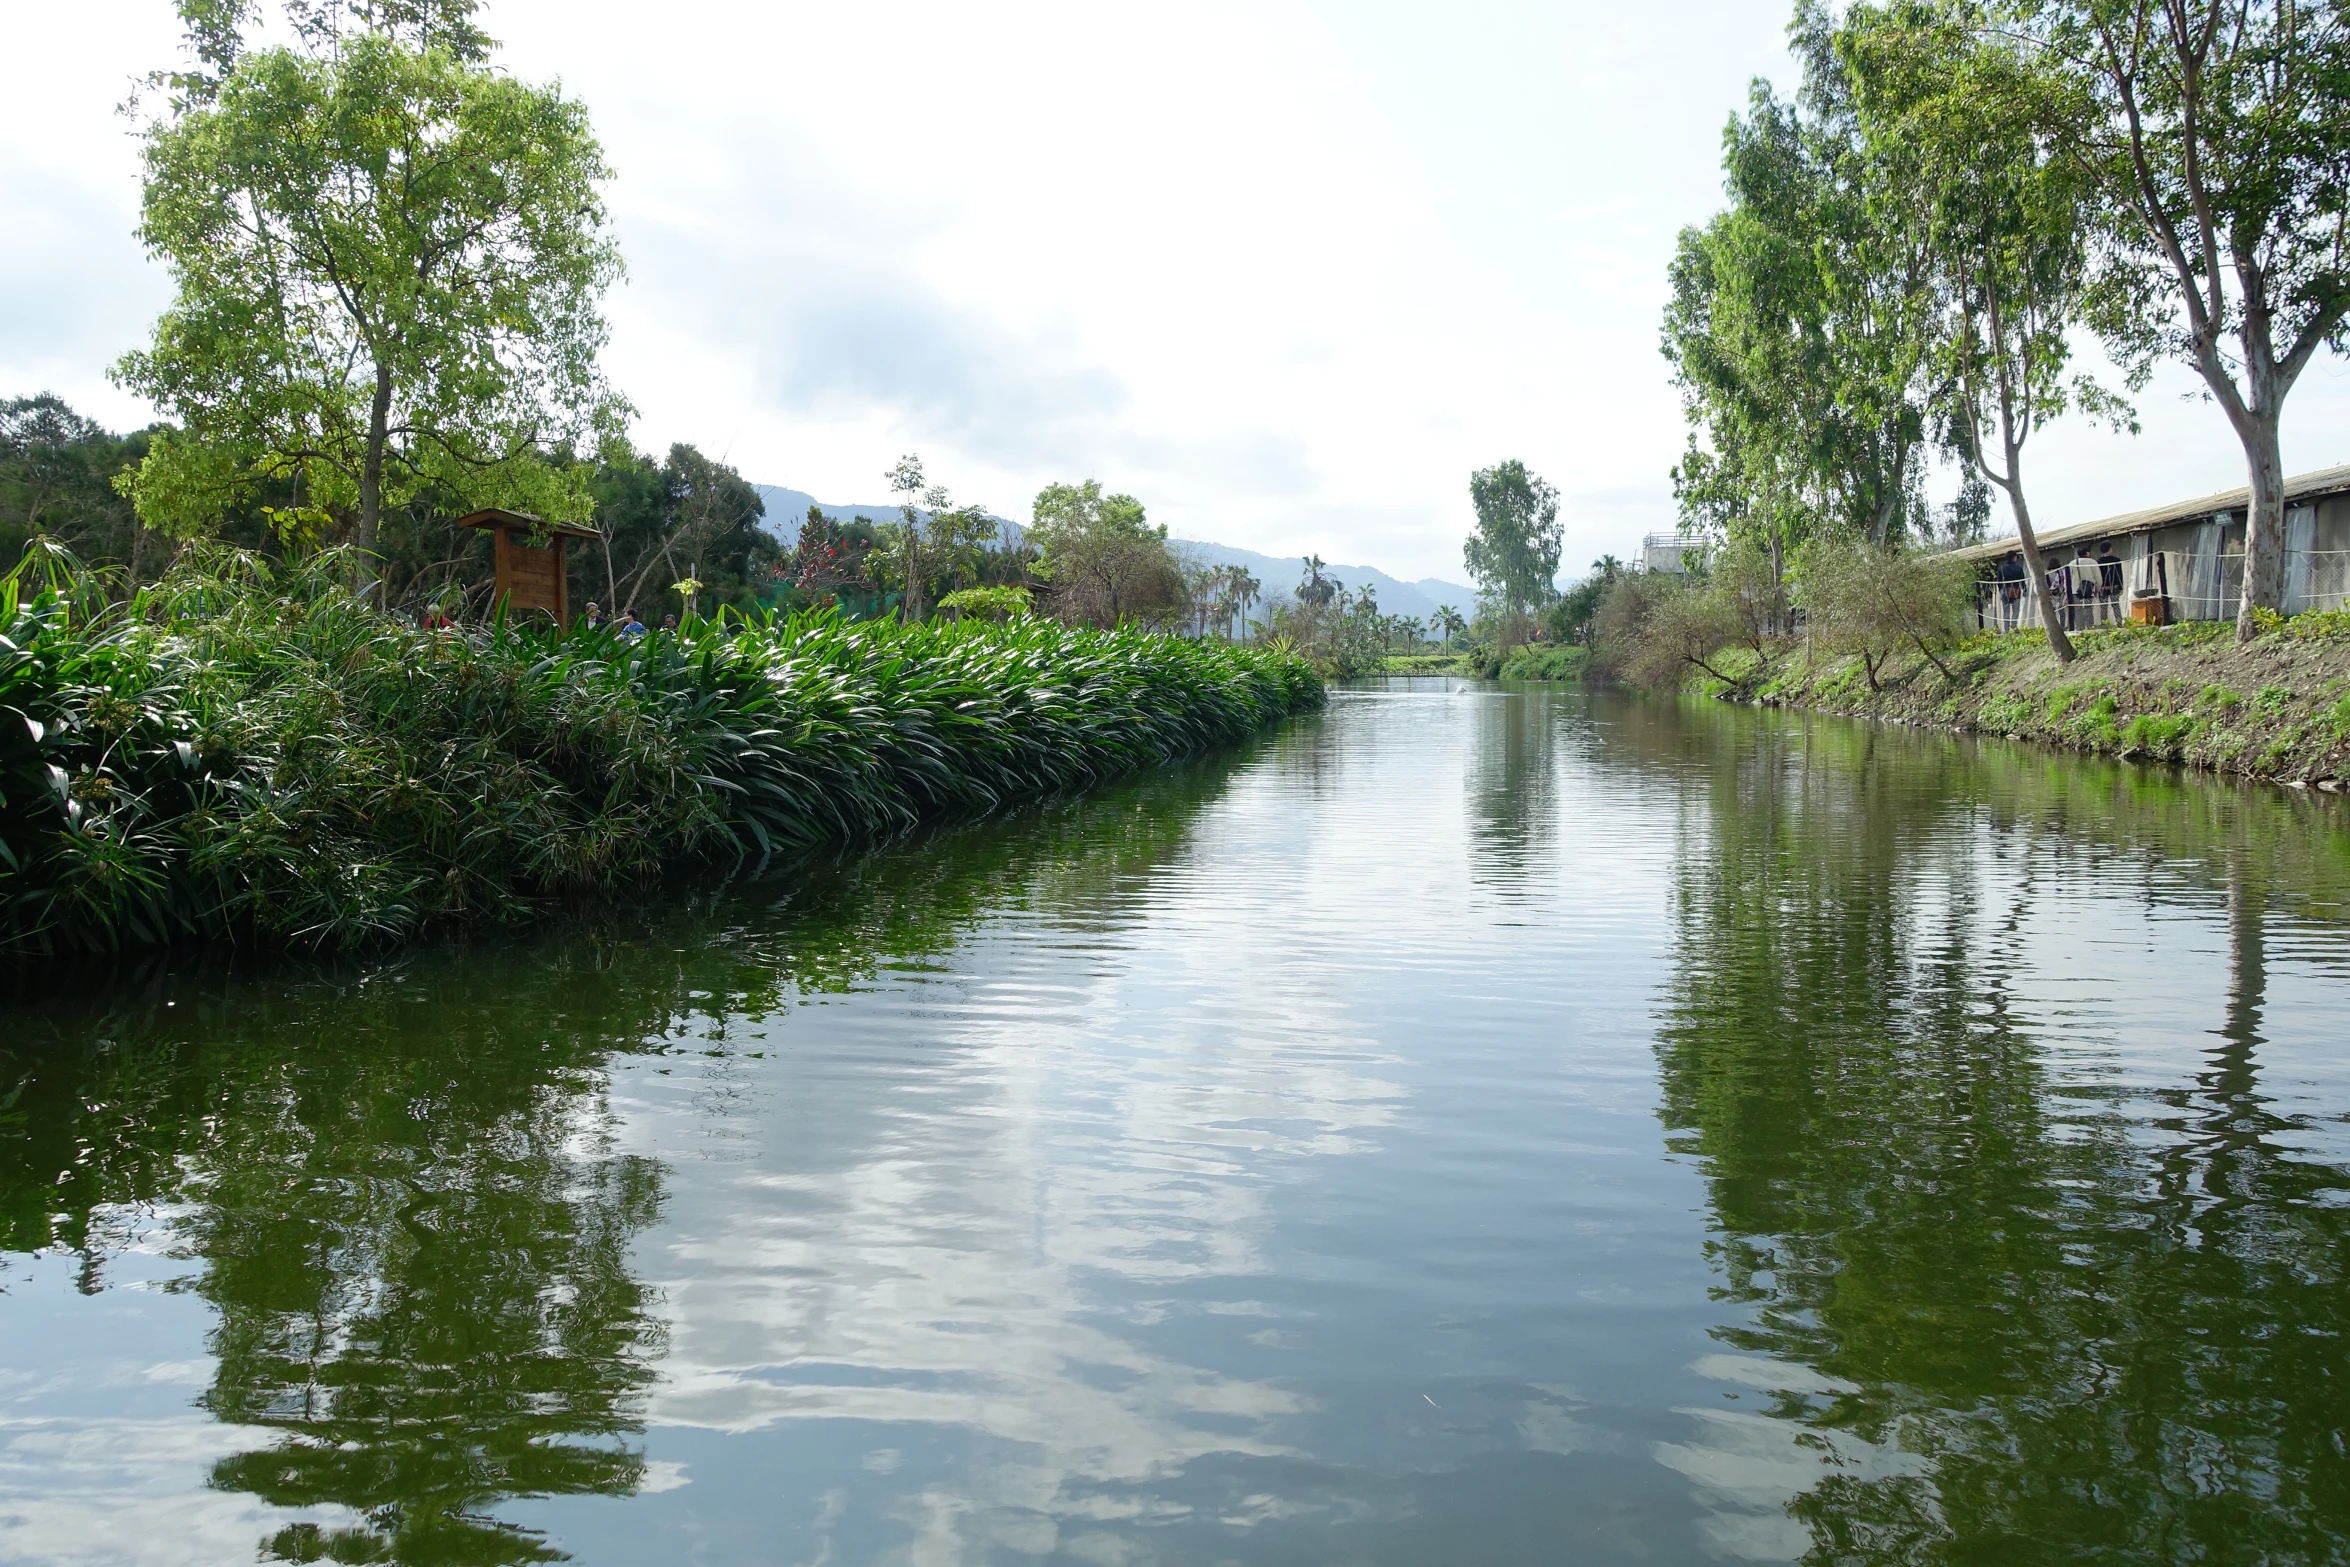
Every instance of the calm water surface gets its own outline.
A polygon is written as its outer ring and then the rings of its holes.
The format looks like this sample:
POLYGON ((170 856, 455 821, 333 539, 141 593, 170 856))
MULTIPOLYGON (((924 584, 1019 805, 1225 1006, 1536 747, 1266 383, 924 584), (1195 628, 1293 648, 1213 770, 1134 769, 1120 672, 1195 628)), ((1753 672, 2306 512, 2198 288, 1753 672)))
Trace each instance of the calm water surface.
POLYGON ((1040 811, 504 944, 333 966, 155 967, 0 993, 0 1559, 25 1562, 878 1563, 2342 1562, 2350 1559, 2350 815, 2330 801, 1830 721, 1425 682, 1357 692, 1249 750, 1040 811))

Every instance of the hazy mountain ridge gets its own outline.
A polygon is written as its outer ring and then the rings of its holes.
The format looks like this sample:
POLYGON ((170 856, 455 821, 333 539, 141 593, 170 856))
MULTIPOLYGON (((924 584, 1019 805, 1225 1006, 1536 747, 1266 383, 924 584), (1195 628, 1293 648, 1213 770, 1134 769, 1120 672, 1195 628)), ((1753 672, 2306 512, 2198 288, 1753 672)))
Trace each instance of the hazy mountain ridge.
MULTIPOLYGON (((1325 563, 1324 574, 1354 589, 1372 586, 1382 611, 1424 620, 1445 604, 1467 615, 1473 611, 1477 595, 1473 588, 1433 577, 1408 582, 1363 564, 1325 563)), ((787 546, 794 544, 811 504, 836 521, 863 516, 875 521, 895 520, 900 510, 895 502, 845 504, 822 503, 810 494, 783 486, 755 485, 765 505, 764 527, 787 546)), ((1210 565, 1240 565, 1258 579, 1263 603, 1287 601, 1304 575, 1304 557, 1280 557, 1213 542, 1171 538, 1170 544, 1210 565)), ((1023 534, 1018 522, 1000 518, 1006 539, 1017 541, 1023 534)))
MULTIPOLYGON (((1477 593, 1471 588, 1433 577, 1408 582, 1366 565, 1324 562, 1324 575, 1354 589, 1373 587, 1381 611, 1424 620, 1442 605, 1451 605, 1465 616, 1473 611, 1477 593)), ((1259 580, 1264 600, 1271 603, 1289 599, 1304 576, 1304 557, 1274 557, 1241 548, 1211 542, 1170 539, 1171 543, 1211 563, 1242 566, 1259 580)))

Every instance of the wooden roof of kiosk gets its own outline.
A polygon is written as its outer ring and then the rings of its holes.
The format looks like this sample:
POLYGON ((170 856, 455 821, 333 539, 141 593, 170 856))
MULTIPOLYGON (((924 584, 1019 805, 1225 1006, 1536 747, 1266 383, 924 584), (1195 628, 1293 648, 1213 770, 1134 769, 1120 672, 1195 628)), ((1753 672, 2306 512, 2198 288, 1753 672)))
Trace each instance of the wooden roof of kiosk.
POLYGON ((492 603, 504 602, 509 612, 536 609, 551 613, 558 628, 567 627, 570 621, 567 584, 567 544, 572 539, 599 539, 603 536, 593 528, 569 522, 552 522, 520 512, 489 508, 459 518, 455 527, 492 530, 495 548, 495 583, 492 603))

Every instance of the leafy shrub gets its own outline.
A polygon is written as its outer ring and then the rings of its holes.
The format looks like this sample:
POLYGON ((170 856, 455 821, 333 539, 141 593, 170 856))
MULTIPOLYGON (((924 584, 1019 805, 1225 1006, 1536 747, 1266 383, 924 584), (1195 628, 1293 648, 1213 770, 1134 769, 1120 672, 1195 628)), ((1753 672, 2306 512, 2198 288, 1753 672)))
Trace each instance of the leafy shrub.
POLYGON ((1979 720, 1982 726, 1992 730, 2011 734, 2022 730, 2032 721, 2033 709, 2031 702, 2021 694, 2013 691, 2004 691, 1984 703, 1979 720))
POLYGON ((1723 649, 1741 642, 1744 630, 1734 607, 1703 581, 1647 572, 1622 575, 1607 592, 1594 621, 1599 667, 1638 685, 1661 690, 1677 689, 1696 669, 1726 682, 1728 678, 1713 660, 1723 649))
POLYGON ((1581 678, 1589 656, 1585 647, 1569 646, 1531 647, 1520 650, 1501 664, 1498 675, 1505 679, 1544 681, 1575 681, 1581 678))
POLYGON ((1859 657, 1872 690, 1877 689, 1883 662, 1899 650, 1913 649, 1924 656, 1950 683, 1958 679, 1941 655, 1959 644, 1973 628, 1973 583, 1964 568, 1944 558, 1881 548, 1851 537, 1831 536, 1811 540, 1798 557, 1797 592, 1816 643, 1827 651, 1859 657))
POLYGON ((2160 756, 2173 757, 2179 754, 2199 721, 2190 714, 2141 714, 2132 718, 2121 732, 2122 745, 2160 756))
POLYGON ((831 611, 692 626, 632 642, 606 631, 567 638, 503 621, 478 632, 421 632, 352 599, 331 554, 280 574, 252 556, 220 551, 190 556, 161 584, 107 609, 69 572, 36 584, 25 566, 0 583, 0 950, 102 948, 196 935, 332 946, 395 938, 434 922, 525 917, 552 899, 638 884, 676 863, 898 832, 925 818, 1070 789, 1229 740, 1322 700, 1321 680, 1291 653, 1025 620, 1008 625, 850 621, 831 611))
POLYGON ((1030 591, 1021 585, 991 585, 964 588, 948 593, 938 601, 939 609, 960 617, 988 620, 1006 620, 1024 617, 1033 613, 1030 591))

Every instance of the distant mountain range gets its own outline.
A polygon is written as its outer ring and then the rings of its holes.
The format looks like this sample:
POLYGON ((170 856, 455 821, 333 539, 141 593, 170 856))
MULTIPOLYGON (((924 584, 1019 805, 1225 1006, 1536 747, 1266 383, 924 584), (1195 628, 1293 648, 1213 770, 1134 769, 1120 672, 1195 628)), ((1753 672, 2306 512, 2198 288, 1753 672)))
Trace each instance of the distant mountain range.
MULTIPOLYGON (((1381 611, 1426 620, 1441 605, 1451 605, 1466 616, 1473 612, 1477 594, 1472 588, 1431 577, 1408 583, 1370 566, 1325 562, 1324 574, 1351 589, 1374 588, 1381 611)), ((1260 582, 1266 602, 1289 600, 1305 575, 1304 557, 1274 557, 1241 548, 1210 542, 1170 539, 1171 543, 1194 552, 1209 563, 1243 566, 1260 582)))
MULTIPOLYGON (((1372 586, 1382 611, 1425 620, 1443 605, 1450 605, 1466 615, 1474 611, 1475 589, 1434 577, 1407 582, 1369 566, 1326 562, 1324 574, 1354 589, 1372 586)), ((1170 538, 1170 543, 1212 565, 1237 565, 1258 579, 1265 603, 1288 600, 1304 576, 1304 557, 1276 557, 1220 543, 1170 538)), ((895 502, 839 505, 819 502, 810 494, 782 486, 757 485, 765 505, 765 528, 787 546, 794 544, 809 507, 815 506, 835 521, 863 516, 875 521, 893 520, 899 513, 895 502)), ((1016 542, 1023 534, 1019 523, 999 518, 1007 540, 1016 542)))

